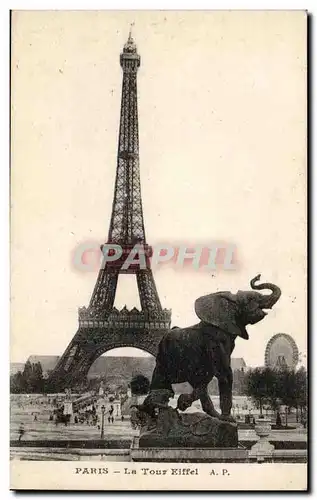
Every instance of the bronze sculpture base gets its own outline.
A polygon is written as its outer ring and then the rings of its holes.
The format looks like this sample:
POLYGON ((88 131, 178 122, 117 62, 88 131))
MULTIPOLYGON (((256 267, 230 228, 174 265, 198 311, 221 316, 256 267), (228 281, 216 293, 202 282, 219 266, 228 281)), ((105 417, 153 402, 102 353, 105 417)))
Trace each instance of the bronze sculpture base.
POLYGON ((149 422, 141 428, 139 442, 139 448, 194 448, 198 447, 203 448, 236 448, 238 445, 238 433, 237 424, 215 418, 202 413, 191 413, 183 414, 170 407, 160 408, 156 419, 149 422))

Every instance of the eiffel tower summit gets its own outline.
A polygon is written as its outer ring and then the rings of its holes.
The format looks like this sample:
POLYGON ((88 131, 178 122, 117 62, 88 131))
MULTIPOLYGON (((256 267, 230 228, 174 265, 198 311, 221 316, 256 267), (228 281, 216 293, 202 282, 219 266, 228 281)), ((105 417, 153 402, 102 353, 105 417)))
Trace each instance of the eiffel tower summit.
MULTIPOLYGON (((123 72, 121 107, 116 177, 108 239, 102 248, 104 255, 108 245, 118 245, 123 249, 120 259, 110 261, 104 257, 89 305, 79 309, 79 328, 69 345, 50 376, 50 383, 59 388, 81 385, 86 379, 88 371, 96 359, 110 349, 121 347, 137 347, 155 356, 160 339, 170 327, 171 311, 162 308, 149 261, 153 251, 146 241, 142 204, 139 165, 139 144, 137 90, 137 72, 140 65, 140 57, 130 31, 129 37, 120 56, 120 62, 123 72), (125 307, 119 311, 114 305, 119 274, 132 273, 136 278, 141 308, 129 310, 125 307), (146 266, 134 263, 125 269, 123 265, 131 251, 137 244, 144 253, 146 266)), ((136 253, 135 261, 138 261, 136 253)))

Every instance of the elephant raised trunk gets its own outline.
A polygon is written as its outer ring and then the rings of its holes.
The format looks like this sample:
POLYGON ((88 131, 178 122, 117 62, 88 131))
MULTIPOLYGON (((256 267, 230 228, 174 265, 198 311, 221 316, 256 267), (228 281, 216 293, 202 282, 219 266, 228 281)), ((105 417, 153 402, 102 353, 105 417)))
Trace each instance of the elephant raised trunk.
POLYGON ((260 274, 253 278, 250 283, 251 287, 251 288, 255 290, 259 290, 268 289, 272 291, 273 292, 269 295, 263 295, 261 300, 260 298, 260 301, 259 306, 263 309, 271 309, 279 299, 281 295, 281 289, 277 286, 271 283, 266 283, 258 284, 256 285, 255 283, 260 280, 261 276, 260 274))

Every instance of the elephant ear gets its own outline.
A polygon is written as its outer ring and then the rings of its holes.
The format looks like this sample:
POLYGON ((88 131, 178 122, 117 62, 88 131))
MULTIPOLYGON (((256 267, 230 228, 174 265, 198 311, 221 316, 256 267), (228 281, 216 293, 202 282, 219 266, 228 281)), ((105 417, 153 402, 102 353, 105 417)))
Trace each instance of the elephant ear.
POLYGON ((236 318, 238 314, 238 305, 236 297, 230 292, 218 292, 198 298, 195 302, 195 311, 200 320, 213 325, 233 335, 248 339, 249 336, 244 326, 237 324, 236 318))

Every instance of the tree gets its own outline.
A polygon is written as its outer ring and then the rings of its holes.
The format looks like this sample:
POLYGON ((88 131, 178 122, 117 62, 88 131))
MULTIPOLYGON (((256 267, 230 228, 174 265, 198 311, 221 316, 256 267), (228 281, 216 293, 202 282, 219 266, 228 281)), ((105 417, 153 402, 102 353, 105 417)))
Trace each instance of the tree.
POLYGON ((150 389, 150 382, 148 378, 141 374, 134 376, 130 384, 132 394, 137 395, 143 395, 148 393, 150 389))
POLYGON ((278 370, 268 368, 266 371, 267 379, 267 396, 266 401, 269 406, 272 410, 277 411, 279 408, 281 400, 281 396, 283 389, 280 376, 278 370))
POLYGON ((10 392, 13 393, 17 394, 21 393, 26 392, 26 387, 25 380, 21 371, 18 371, 17 373, 10 376, 10 392))
POLYGON ((296 373, 296 383, 297 403, 298 405, 301 410, 306 409, 307 405, 307 397, 308 383, 307 372, 304 367, 301 367, 296 373))
POLYGON ((275 370, 268 368, 257 368, 247 373, 246 381, 246 394, 252 398, 260 407, 260 413, 262 414, 263 404, 269 404, 273 410, 277 410, 280 404, 286 405, 286 426, 287 424, 287 414, 290 408, 302 409, 306 407, 307 403, 307 375, 306 370, 302 368, 297 371, 286 368, 275 370))
POLYGON ((33 393, 39 393, 43 391, 43 376, 41 364, 40 362, 36 362, 38 363, 33 363, 31 366, 31 372, 28 367, 26 371, 26 380, 28 391, 28 392, 33 393))
POLYGON ((278 382, 275 370, 268 368, 256 368, 246 373, 245 387, 245 391, 247 396, 251 397, 254 401, 259 407, 261 417, 263 414, 263 405, 268 403, 272 405, 273 402, 276 402, 278 395, 278 382))
POLYGON ((29 393, 32 392, 30 384, 30 381, 32 377, 32 365, 30 361, 28 360, 25 364, 23 372, 23 377, 25 385, 25 392, 29 393))
POLYGON ((44 382, 42 368, 41 363, 39 362, 32 364, 27 360, 24 367, 23 372, 19 372, 15 374, 10 377, 10 391, 13 393, 39 393, 43 392, 44 388, 44 382))
MULTIPOLYGON (((287 413, 290 408, 295 408, 297 412, 298 412, 298 408, 305 408, 307 404, 307 374, 305 369, 301 368, 299 371, 285 369, 285 370, 279 372, 280 384, 281 391, 280 392, 280 396, 281 402, 285 405, 287 409, 286 414, 286 426, 287 424, 287 413)), ((298 413, 297 414, 297 420, 298 418, 298 413)))
POLYGON ((43 376, 43 372, 42 367, 40 362, 38 362, 32 365, 32 374, 30 378, 30 387, 32 391, 32 392, 39 393, 43 391, 44 381, 43 376))

